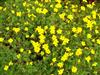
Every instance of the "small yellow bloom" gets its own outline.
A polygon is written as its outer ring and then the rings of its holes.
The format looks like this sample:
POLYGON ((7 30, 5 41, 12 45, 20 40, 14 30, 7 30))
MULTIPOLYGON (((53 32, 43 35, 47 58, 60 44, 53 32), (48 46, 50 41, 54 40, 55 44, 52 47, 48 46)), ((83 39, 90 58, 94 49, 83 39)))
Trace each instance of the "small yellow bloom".
POLYGON ((56 58, 53 58, 52 61, 55 62, 56 62, 56 58))
POLYGON ((72 29, 72 32, 76 32, 77 30, 74 26, 72 29))
POLYGON ((11 38, 7 40, 9 41, 7 42, 12 43, 13 41, 13 39, 11 38))
POLYGON ((13 27, 13 29, 12 30, 17 33, 20 31, 20 28, 13 27))
POLYGON ((13 10, 11 10, 11 13, 14 14, 16 12, 13 10))
POLYGON ((79 47, 76 51, 75 55, 78 56, 82 55, 82 49, 80 48, 79 47))
POLYGON ((0 42, 3 42, 4 40, 4 38, 0 37, 0 42))
POLYGON ((63 6, 59 3, 58 3, 54 6, 59 9, 60 8, 63 6))
POLYGON ((92 57, 88 56, 84 58, 86 59, 85 60, 89 63, 91 59, 91 58, 92 57))
POLYGON ((87 38, 89 39, 93 36, 91 34, 87 34, 87 38))
POLYGON ((9 63, 9 66, 14 64, 13 63, 11 60, 9 63))
POLYGON ((40 55, 41 54, 42 57, 44 55, 44 51, 41 51, 40 55))
POLYGON ((5 64, 4 69, 6 72, 9 68, 9 66, 7 65, 6 66, 5 64))
POLYGON ((55 34, 55 26, 53 25, 51 26, 50 27, 50 34, 55 34))
POLYGON ((74 73, 78 72, 77 71, 77 67, 76 66, 72 66, 71 71, 74 73))
POLYGON ((58 9, 56 8, 54 8, 54 12, 58 12, 58 9))
POLYGON ((96 40, 97 44, 99 44, 100 46, 100 39, 98 39, 96 40))
POLYGON ((25 7, 26 6, 26 2, 27 1, 23 2, 23 6, 25 7))
POLYGON ((63 20, 65 20, 65 13, 61 13, 63 14, 59 14, 59 17, 63 20))
POLYGON ((76 33, 81 33, 82 32, 82 28, 81 27, 77 27, 77 29, 76 33))
POLYGON ((28 27, 25 27, 24 30, 27 31, 28 31, 28 27))
POLYGON ((95 54, 95 50, 91 49, 91 54, 95 54))
POLYGON ((4 7, 0 6, 0 10, 4 9, 2 8, 4 7))
POLYGON ((68 15, 67 18, 71 20, 73 20, 73 15, 68 15))
POLYGON ((95 62, 91 65, 93 66, 97 66, 97 64, 99 63, 95 62))
POLYGON ((9 29, 9 27, 6 27, 7 32, 9 29))
POLYGON ((85 41, 83 41, 81 42, 82 46, 86 46, 86 45, 85 41))
POLYGON ((62 30, 60 29, 58 29, 57 32, 57 34, 62 34, 62 30))
POLYGON ((81 6, 81 10, 85 11, 85 7, 83 6, 81 6))
POLYGON ((60 68, 62 68, 64 64, 63 62, 59 62, 58 64, 57 62, 57 66, 60 68))
POLYGON ((28 54, 31 54, 32 53, 31 50, 28 50, 28 54))
POLYGON ((44 14, 46 14, 48 11, 45 7, 42 12, 44 14))
POLYGON ((58 71, 58 75, 62 75, 64 71, 64 69, 59 69, 58 71))
POLYGON ((33 62, 31 61, 28 63, 31 65, 33 65, 33 62))
POLYGON ((16 16, 22 17, 20 16, 22 15, 21 12, 16 12, 16 16))
POLYGON ((83 2, 87 2, 87 0, 83 0, 83 2))
POLYGON ((21 54, 24 50, 23 48, 20 48, 20 49, 21 54))
POLYGON ((18 60, 21 56, 20 54, 17 54, 17 55, 18 60))
POLYGON ((66 51, 70 52, 72 50, 68 47, 67 46, 66 51))

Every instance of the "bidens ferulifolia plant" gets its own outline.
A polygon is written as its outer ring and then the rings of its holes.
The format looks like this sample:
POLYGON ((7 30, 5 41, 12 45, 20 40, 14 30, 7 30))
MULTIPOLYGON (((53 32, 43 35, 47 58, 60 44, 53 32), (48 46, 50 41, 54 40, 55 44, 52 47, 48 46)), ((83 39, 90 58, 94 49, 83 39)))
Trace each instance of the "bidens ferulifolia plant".
POLYGON ((100 16, 99 7, 98 9, 93 1, 92 4, 87 4, 87 0, 83 0, 84 5, 81 6, 74 2, 69 0, 64 1, 60 0, 10 0, 6 0, 4 4, 0 6, 0 75, 99 75, 100 73, 100 21, 100 16))

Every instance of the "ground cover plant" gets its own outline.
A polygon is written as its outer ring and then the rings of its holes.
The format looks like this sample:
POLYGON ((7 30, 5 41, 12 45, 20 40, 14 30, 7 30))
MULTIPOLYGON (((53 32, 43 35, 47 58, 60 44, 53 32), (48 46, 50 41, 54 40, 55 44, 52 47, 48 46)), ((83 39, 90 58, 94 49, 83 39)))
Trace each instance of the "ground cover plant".
POLYGON ((99 5, 99 3, 97 8, 97 6, 94 2, 91 4, 87 4, 87 0, 83 0, 83 1, 82 5, 80 5, 78 0, 5 0, 1 0, 0 5, 0 75, 100 75, 100 10, 99 5))

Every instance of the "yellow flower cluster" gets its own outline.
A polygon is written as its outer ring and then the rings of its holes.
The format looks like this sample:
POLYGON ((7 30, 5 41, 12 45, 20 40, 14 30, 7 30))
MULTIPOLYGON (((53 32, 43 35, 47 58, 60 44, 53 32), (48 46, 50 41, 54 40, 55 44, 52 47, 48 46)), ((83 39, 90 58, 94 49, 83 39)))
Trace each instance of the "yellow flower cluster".
POLYGON ((32 41, 31 39, 31 42, 34 48, 34 52, 39 53, 41 49, 40 46, 41 48, 41 44, 38 42, 32 41))
POLYGON ((48 55, 49 54, 51 53, 51 52, 49 48, 48 44, 43 44, 42 47, 48 55))
POLYGON ((65 45, 69 43, 69 39, 62 35, 60 36, 60 40, 64 41, 62 43, 62 45, 65 45))

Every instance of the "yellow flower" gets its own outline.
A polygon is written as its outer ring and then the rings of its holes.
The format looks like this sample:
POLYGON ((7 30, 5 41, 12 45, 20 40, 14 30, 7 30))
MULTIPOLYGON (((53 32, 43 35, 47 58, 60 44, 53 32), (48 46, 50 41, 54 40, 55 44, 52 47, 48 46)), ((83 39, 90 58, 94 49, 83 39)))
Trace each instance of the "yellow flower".
POLYGON ((9 27, 4 28, 8 31, 9 29, 9 27))
POLYGON ((44 55, 44 51, 41 51, 40 55, 41 54, 42 57, 44 55))
POLYGON ((24 36, 27 38, 29 38, 29 35, 27 34, 24 36))
POLYGON ((81 42, 82 46, 86 46, 86 45, 85 41, 83 41, 81 42))
POLYGON ((45 7, 42 12, 44 14, 46 14, 48 11, 45 7))
POLYGON ((53 5, 51 3, 50 7, 53 8, 53 5))
POLYGON ((87 2, 87 0, 83 0, 83 2, 87 2))
POLYGON ((96 40, 97 44, 99 44, 100 46, 100 39, 98 39, 96 40))
POLYGON ((91 49, 91 54, 95 54, 95 50, 91 49))
POLYGON ((52 0, 45 0, 45 2, 50 2, 52 0))
POLYGON ((66 37, 63 41, 62 45, 67 45, 65 44, 69 43, 69 39, 67 38, 66 37))
POLYGON ((31 39, 31 42, 34 48, 34 52, 39 53, 41 49, 40 46, 41 48, 41 44, 38 42, 32 41, 31 39))
POLYGON ((95 18, 96 20, 96 11, 94 9, 91 13, 94 20, 95 18))
POLYGON ((20 54, 17 54, 17 55, 18 60, 21 56, 20 54))
POLYGON ((74 26, 72 29, 72 32, 76 32, 77 30, 74 26))
POLYGON ((0 37, 0 42, 3 42, 4 40, 4 38, 0 37))
POLYGON ((45 41, 45 37, 46 38, 42 33, 39 37, 39 41, 42 45, 45 41))
POLYGON ((11 38, 7 40, 9 41, 7 42, 12 43, 13 41, 13 39, 11 38))
POLYGON ((4 69, 6 72, 9 68, 9 66, 7 65, 6 66, 5 64, 4 69))
POLYGON ((71 71, 74 73, 78 72, 77 71, 77 67, 76 66, 72 66, 71 71))
POLYGON ((45 31, 43 31, 45 30, 40 27, 42 26, 38 26, 35 31, 39 31, 37 32, 41 35, 42 33, 43 35, 45 31))
POLYGON ((85 60, 89 63, 91 59, 91 58, 92 57, 88 56, 84 58, 86 59, 85 60))
POLYGON ((20 48, 20 49, 21 54, 24 50, 23 48, 20 48))
POLYGON ((82 55, 82 49, 80 48, 79 47, 76 51, 75 55, 78 56, 82 55))
POLYGON ((60 68, 62 68, 64 64, 63 62, 59 62, 58 64, 57 62, 57 66, 60 68))
POLYGON ((87 34, 87 38, 89 39, 93 36, 91 34, 87 34))
POLYGON ((48 44, 44 44, 43 46, 42 44, 42 47, 48 55, 49 54, 52 52, 49 50, 49 48, 48 44))
POLYGON ((44 27, 45 32, 48 28, 48 26, 44 26, 44 27))
POLYGON ((27 1, 23 2, 23 6, 25 7, 26 6, 26 2, 27 1))
POLYGON ((63 62, 67 60, 69 56, 69 54, 65 52, 63 56, 62 55, 61 59, 63 62))
POLYGON ((51 34, 55 34, 55 26, 50 26, 50 32, 51 34))
POLYGON ((4 7, 0 6, 0 10, 4 9, 2 8, 4 7))
POLYGON ((21 12, 16 12, 16 16, 22 17, 20 16, 22 15, 21 12))
POLYGON ((57 47, 59 42, 56 38, 54 41, 53 39, 53 44, 56 48, 57 47))
POLYGON ((67 46, 66 51, 70 52, 72 50, 68 47, 67 46))
POLYGON ((57 61, 55 57, 54 59, 53 57, 52 62, 56 62, 57 61))
POLYGON ((14 14, 16 12, 13 10, 11 10, 11 13, 14 14))
POLYGON ((99 63, 95 62, 91 65, 93 66, 97 66, 97 64, 99 63))
POLYGON ((61 3, 61 0, 55 0, 55 2, 61 3))
POLYGON ((91 9, 93 8, 93 5, 89 4, 87 4, 87 7, 91 9))
POLYGON ((81 33, 82 32, 82 28, 81 27, 77 27, 77 29, 76 33, 81 33))
POLYGON ((59 14, 59 17, 63 20, 65 20, 65 13, 61 13, 63 14, 59 14))
POLYGON ((31 65, 33 65, 33 62, 31 61, 28 63, 31 65))
POLYGON ((71 20, 73 20, 73 15, 68 15, 67 18, 71 20))
POLYGON ((85 11, 85 7, 83 6, 81 6, 81 10, 85 11))
POLYGON ((25 27, 24 30, 27 31, 28 31, 28 27, 25 27))
POLYGON ((28 50, 28 54, 31 54, 32 53, 31 50, 28 50))
POLYGON ((82 60, 78 59, 78 63, 82 62, 80 61, 82 60))
POLYGON ((63 6, 59 3, 58 3, 54 6, 57 8, 61 8, 63 6))
POLYGON ((17 33, 20 31, 20 28, 13 27, 13 29, 12 30, 17 33))
POLYGON ((42 8, 36 8, 36 12, 38 13, 42 13, 42 8))
POLYGON ((54 8, 54 12, 58 12, 58 8, 54 8))
POLYGON ((58 71, 58 75, 62 75, 64 70, 65 69, 59 69, 58 71))
POLYGON ((9 66, 14 64, 13 63, 11 60, 9 63, 9 66))

